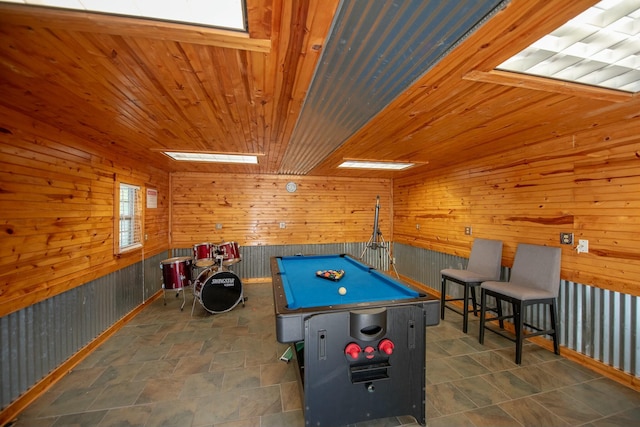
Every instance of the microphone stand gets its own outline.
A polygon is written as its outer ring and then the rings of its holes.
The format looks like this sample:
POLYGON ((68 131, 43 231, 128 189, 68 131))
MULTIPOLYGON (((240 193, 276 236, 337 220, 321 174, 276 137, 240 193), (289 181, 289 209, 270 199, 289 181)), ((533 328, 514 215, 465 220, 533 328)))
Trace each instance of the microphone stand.
MULTIPOLYGON (((360 258, 364 261, 364 257, 368 249, 376 250, 380 248, 384 250, 389 260, 389 263, 393 269, 397 277, 399 278, 399 274, 397 270, 393 259, 389 251, 387 243, 385 241, 381 231, 379 229, 378 224, 380 204, 380 196, 378 195, 376 199, 375 213, 374 220, 374 227, 372 235, 370 238, 363 251, 360 258)), ((383 256, 380 254, 380 258, 383 256)))

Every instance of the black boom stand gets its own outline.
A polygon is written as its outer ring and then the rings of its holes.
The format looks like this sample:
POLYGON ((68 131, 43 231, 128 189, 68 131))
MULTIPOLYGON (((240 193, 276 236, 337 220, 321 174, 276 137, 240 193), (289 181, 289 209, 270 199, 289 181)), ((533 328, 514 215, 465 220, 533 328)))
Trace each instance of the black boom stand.
MULTIPOLYGON (((376 201, 374 223, 374 227, 372 235, 365 247, 362 253, 360 258, 364 261, 364 257, 368 249, 372 249, 374 250, 381 249, 385 251, 387 256, 389 260, 389 263, 392 267, 397 277, 400 278, 393 259, 391 256, 387 243, 386 243, 382 234, 378 227, 378 223, 380 204, 380 198, 381 197, 377 196, 376 201)), ((380 258, 382 257, 382 253, 380 253, 380 258)))

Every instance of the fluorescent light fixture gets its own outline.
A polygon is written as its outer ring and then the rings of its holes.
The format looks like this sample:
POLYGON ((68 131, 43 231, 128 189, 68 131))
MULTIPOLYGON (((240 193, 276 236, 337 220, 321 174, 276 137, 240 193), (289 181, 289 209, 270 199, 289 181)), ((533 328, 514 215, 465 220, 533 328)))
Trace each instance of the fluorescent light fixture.
POLYGON ((206 162, 223 163, 259 164, 256 155, 221 154, 205 153, 174 152, 165 152, 163 153, 175 160, 180 161, 206 162))
POLYGON ((85 11, 122 15, 143 18, 147 18, 237 30, 245 30, 244 0, 137 0, 133 1, 127 0, 116 1, 112 0, 0 0, 9 3, 17 3, 40 6, 64 8, 85 11))
POLYGON ((361 161, 350 160, 344 162, 337 167, 342 168, 351 168, 368 169, 391 170, 401 170, 409 168, 415 165, 414 163, 392 162, 361 161))
POLYGON ((640 0, 604 0, 595 5, 497 67, 501 70, 510 71, 635 93, 640 91, 640 0))

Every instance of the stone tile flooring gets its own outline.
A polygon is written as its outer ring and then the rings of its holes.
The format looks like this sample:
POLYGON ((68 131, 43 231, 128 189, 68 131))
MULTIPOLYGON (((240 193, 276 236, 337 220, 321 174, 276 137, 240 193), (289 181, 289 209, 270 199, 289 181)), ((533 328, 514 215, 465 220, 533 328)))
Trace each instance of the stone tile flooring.
MULTIPOLYGON (((247 302, 226 313, 210 315, 197 303, 192 317, 190 291, 184 311, 178 310, 183 299, 156 300, 18 416, 14 427, 83 426, 270 427, 305 426, 294 365, 280 361, 279 357, 289 346, 276 342, 271 283, 244 285, 247 302)), ((471 317, 468 335, 461 332, 461 316, 447 312, 447 317, 440 325, 427 328, 427 418, 429 427, 476 426, 580 426, 599 427, 640 425, 640 394, 535 345, 526 344, 521 367, 513 364, 514 344, 494 334, 487 333, 484 346, 477 343, 478 322, 471 317)), ((396 417, 365 423, 369 426, 418 426, 412 417, 396 417)))

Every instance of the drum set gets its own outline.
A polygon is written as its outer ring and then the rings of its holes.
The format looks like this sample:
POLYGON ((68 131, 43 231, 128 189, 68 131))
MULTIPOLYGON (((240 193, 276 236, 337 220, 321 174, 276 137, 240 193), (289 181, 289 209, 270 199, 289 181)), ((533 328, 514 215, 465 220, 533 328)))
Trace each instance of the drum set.
POLYGON ((163 275, 162 285, 164 302, 166 306, 166 291, 175 291, 177 298, 182 291, 183 297, 183 302, 180 308, 182 311, 187 300, 183 289, 191 285, 194 297, 191 313, 192 317, 197 299, 206 311, 213 314, 228 312, 234 308, 240 303, 244 306, 246 299, 243 294, 242 282, 238 276, 231 270, 230 266, 241 261, 238 243, 234 242, 227 242, 220 244, 205 242, 193 246, 193 257, 184 256, 171 258, 161 261, 160 265, 163 275))

